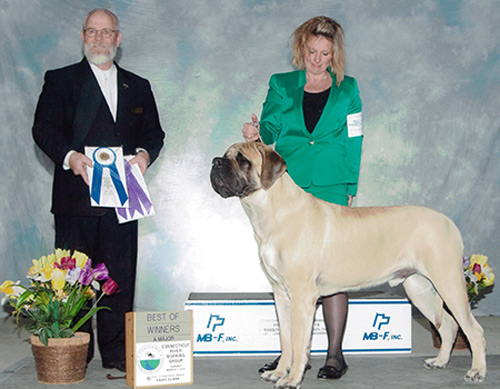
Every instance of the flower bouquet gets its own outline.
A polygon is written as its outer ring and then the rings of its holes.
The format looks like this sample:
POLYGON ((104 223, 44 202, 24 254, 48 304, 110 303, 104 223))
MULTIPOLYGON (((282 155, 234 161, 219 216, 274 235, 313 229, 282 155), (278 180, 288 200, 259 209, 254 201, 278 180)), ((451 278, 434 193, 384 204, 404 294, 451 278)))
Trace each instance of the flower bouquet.
POLYGON ((484 255, 476 254, 469 257, 463 257, 463 267, 469 301, 472 308, 486 293, 490 292, 495 280, 495 276, 491 268, 487 262, 488 258, 484 255))
POLYGON ((110 278, 106 266, 102 263, 93 268, 91 259, 85 254, 75 250, 72 255, 69 250, 56 249, 54 253, 33 261, 33 265, 28 272, 27 278, 31 280, 31 285, 27 287, 22 286, 20 282, 6 281, 0 286, 0 291, 6 294, 6 298, 14 310, 12 315, 19 319, 19 315, 25 316, 32 322, 25 328, 32 334, 38 336, 41 343, 47 347, 49 338, 71 338, 80 327, 98 311, 110 308, 96 305, 104 295, 110 295, 117 291, 117 283, 110 278), (86 314, 74 324, 73 320, 83 310, 89 310, 86 314), (94 299, 101 289, 101 293, 90 309, 88 302, 94 299), (101 288, 99 281, 105 281, 101 288))

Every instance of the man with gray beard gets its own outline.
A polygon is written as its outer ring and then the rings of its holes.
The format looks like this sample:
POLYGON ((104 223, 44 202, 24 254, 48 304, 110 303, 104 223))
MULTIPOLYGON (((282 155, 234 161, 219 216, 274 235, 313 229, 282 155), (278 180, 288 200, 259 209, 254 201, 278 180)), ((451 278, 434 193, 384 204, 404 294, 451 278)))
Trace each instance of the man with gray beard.
MULTIPOLYGON (((93 267, 101 262, 106 265, 112 278, 118 283, 120 292, 102 299, 101 304, 112 310, 101 310, 97 315, 97 337, 103 368, 116 368, 125 372, 125 313, 133 310, 137 255, 137 220, 119 225, 114 208, 91 207, 86 166, 92 167, 94 162, 84 154, 84 146, 123 147, 123 155, 136 154, 129 164, 137 163, 143 174, 158 156, 163 145, 164 133, 161 127, 155 101, 148 81, 119 67, 114 60, 122 38, 118 19, 114 13, 105 9, 95 9, 88 14, 81 33, 84 58, 81 62, 46 73, 44 86, 37 105, 32 131, 35 142, 46 155, 55 163, 51 210, 55 218, 55 247, 83 252, 91 258, 93 267)), ((93 337, 89 350, 88 362, 93 358, 93 337)), ((92 333, 91 325, 89 321, 85 331, 92 333)))

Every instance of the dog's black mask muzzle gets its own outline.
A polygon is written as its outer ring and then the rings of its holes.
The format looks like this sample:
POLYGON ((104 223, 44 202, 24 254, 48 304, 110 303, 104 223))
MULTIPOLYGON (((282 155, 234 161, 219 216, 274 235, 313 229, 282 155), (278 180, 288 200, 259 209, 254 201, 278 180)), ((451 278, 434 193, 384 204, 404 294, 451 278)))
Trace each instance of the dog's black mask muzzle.
POLYGON ((221 197, 225 198, 234 197, 243 197, 248 194, 248 184, 247 180, 235 173, 230 159, 217 157, 212 160, 212 166, 210 175, 210 179, 212 187, 221 197))
POLYGON ((231 197, 236 195, 231 188, 231 184, 234 180, 234 174, 230 173, 231 170, 230 165, 230 161, 227 159, 217 157, 212 160, 212 166, 210 175, 210 179, 212 187, 221 197, 226 198, 231 197))

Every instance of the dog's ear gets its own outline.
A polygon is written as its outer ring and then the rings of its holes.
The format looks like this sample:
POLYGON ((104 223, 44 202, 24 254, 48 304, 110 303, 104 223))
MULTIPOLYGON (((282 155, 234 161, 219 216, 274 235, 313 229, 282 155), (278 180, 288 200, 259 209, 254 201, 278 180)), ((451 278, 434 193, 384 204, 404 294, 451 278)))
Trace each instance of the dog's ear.
POLYGON ((261 184, 264 190, 269 189, 280 176, 286 171, 287 167, 285 162, 283 158, 275 151, 271 148, 263 144, 259 144, 258 149, 262 156, 261 184))

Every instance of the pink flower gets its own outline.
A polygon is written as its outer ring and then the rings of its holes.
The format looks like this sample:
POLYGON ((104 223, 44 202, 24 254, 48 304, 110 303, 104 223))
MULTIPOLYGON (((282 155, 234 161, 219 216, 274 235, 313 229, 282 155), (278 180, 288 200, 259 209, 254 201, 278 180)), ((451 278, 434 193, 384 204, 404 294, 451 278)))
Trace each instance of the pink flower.
POLYGON ((109 279, 109 275, 108 270, 104 263, 101 263, 97 265, 92 271, 94 275, 95 279, 100 281, 109 279))
POLYGON ((474 273, 478 273, 480 274, 482 272, 481 265, 477 263, 473 265, 472 272, 474 273))
POLYGON ((70 257, 65 257, 61 259, 61 269, 64 270, 70 270, 74 269, 76 265, 76 261, 74 258, 70 257))
POLYGON ((113 280, 111 278, 107 280, 102 287, 103 294, 110 295, 116 292, 119 292, 118 288, 118 284, 113 280))

